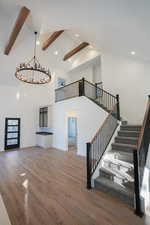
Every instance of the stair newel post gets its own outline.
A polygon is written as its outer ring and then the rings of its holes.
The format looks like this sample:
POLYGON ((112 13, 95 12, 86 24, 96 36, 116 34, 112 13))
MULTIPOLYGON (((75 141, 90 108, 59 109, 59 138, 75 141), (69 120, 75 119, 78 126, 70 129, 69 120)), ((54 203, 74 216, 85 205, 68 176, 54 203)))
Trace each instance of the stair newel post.
POLYGON ((79 96, 85 96, 85 78, 83 77, 79 82, 79 96))
POLYGON ((87 189, 91 189, 91 156, 90 158, 91 152, 91 143, 87 143, 87 155, 86 159, 87 169, 87 189))
POLYGON ((95 93, 96 99, 98 97, 97 93, 97 89, 98 85, 99 84, 95 83, 95 93))
POLYGON ((142 215, 143 217, 143 213, 141 207, 140 191, 140 185, 139 178, 140 180, 139 175, 140 177, 139 170, 139 162, 137 149, 136 148, 133 152, 133 156, 134 168, 134 184, 135 200, 135 214, 141 217, 142 215))
POLYGON ((83 76, 82 81, 82 95, 85 96, 85 78, 83 76))
POLYGON ((119 99, 119 95, 117 93, 116 97, 117 103, 117 119, 120 120, 120 106, 119 99))

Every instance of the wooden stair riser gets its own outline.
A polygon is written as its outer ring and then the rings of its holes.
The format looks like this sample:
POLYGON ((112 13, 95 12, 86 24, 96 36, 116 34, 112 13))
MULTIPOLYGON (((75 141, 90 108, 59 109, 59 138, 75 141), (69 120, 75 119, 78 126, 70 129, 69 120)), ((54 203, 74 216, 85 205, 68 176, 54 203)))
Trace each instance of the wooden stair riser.
POLYGON ((139 132, 131 131, 130 132, 124 131, 118 131, 118 136, 127 137, 137 137, 138 139, 139 135, 139 132))
POLYGON ((138 143, 138 139, 136 138, 134 138, 124 137, 119 136, 115 138, 115 143, 129 144, 130 144, 133 145, 131 144, 136 145, 138 143))
POLYGON ((120 130, 127 131, 133 131, 140 132, 141 128, 141 126, 122 126, 121 125, 120 130))
POLYGON ((122 144, 119 145, 115 143, 113 144, 112 145, 112 150, 117 150, 122 152, 123 151, 127 152, 125 151, 130 152, 132 152, 135 148, 134 144, 133 146, 131 145, 127 146, 129 145, 120 145, 122 144))

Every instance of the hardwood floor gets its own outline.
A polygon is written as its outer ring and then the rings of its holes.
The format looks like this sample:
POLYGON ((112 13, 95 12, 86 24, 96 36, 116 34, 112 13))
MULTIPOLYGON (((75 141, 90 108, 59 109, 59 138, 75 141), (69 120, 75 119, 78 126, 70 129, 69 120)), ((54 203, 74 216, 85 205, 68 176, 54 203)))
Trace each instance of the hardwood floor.
POLYGON ((123 204, 105 194, 95 190, 88 191, 86 188, 85 163, 85 158, 77 156, 71 152, 65 152, 53 149, 45 150, 37 148, 33 148, 26 150, 22 150, 10 152, 0 153, 0 192, 3 198, 12 225, 150 225, 150 217, 139 218, 133 214, 132 210, 123 204))

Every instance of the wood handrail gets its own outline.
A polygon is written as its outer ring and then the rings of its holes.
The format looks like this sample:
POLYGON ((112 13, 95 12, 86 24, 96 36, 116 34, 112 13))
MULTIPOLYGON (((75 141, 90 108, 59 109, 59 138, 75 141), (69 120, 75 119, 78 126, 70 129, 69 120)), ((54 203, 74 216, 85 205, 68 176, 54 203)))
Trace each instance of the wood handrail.
MULTIPOLYGON (((96 88, 101 90, 107 94, 113 97, 114 98, 115 98, 117 97, 113 95, 103 89, 99 88, 101 87, 95 87, 97 86, 93 83, 84 79, 84 81, 88 83, 96 88)), ((64 86, 56 89, 54 90, 56 91, 60 90, 75 83, 82 81, 82 79, 75 81, 64 86)), ((101 83, 102 83, 102 82, 101 81, 101 83)))
POLYGON ((99 85, 103 83, 102 82, 98 82, 95 84, 99 85))
POLYGON ((138 139, 137 147, 137 151, 140 151, 141 146, 143 137, 144 135, 144 131, 146 126, 146 122, 148 117, 150 106, 150 94, 148 97, 148 101, 145 113, 143 122, 142 127, 140 133, 140 135, 138 139))
POLYGON ((113 108, 106 118, 102 125, 101 126, 98 130, 95 135, 92 139, 91 144, 93 143, 95 139, 101 131, 105 125, 109 118, 113 112, 115 108, 116 106, 117 108, 117 104, 116 103, 113 107, 113 108))
POLYGON ((93 83, 89 81, 86 80, 84 81, 90 84, 95 87, 97 86, 93 83))
POLYGON ((76 81, 75 81, 66 85, 56 89, 54 90, 57 91, 64 88, 76 83, 80 82, 81 81, 83 80, 81 79, 76 81))

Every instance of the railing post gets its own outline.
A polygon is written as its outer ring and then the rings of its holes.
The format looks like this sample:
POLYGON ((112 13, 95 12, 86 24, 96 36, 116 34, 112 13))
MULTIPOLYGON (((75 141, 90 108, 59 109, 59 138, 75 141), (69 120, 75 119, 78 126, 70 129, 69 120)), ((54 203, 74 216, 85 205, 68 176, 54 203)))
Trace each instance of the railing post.
POLYGON ((141 206, 140 192, 140 188, 139 175, 140 177, 139 170, 139 164, 138 153, 136 149, 133 151, 133 155, 134 169, 134 183, 135 199, 135 214, 141 217, 143 216, 143 214, 141 206))
POLYGON ((98 95, 97 94, 97 89, 98 85, 99 84, 95 83, 95 95, 97 100, 98 95))
POLYGON ((85 94, 85 78, 82 78, 79 82, 79 96, 84 96, 85 94))
POLYGON ((87 161, 86 160, 87 168, 87 189, 91 189, 91 159, 90 155, 91 151, 91 143, 87 143, 87 159, 86 157, 87 161))
POLYGON ((120 120, 120 106, 119 99, 119 95, 117 93, 116 97, 117 103, 117 119, 120 120))

